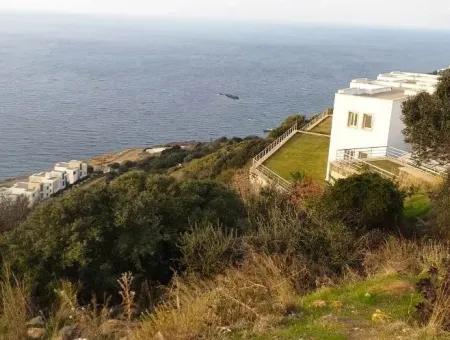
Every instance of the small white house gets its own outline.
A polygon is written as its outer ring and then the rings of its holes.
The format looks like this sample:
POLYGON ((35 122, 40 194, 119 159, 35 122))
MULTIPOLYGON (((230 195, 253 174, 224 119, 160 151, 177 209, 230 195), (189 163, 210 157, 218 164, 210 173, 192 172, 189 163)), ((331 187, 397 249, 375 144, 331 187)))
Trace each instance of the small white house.
POLYGON ((335 97, 327 171, 327 179, 330 180, 330 166, 333 162, 342 158, 366 158, 371 149, 385 150, 389 149, 409 152, 411 148, 404 140, 404 136, 402 132, 404 125, 402 121, 402 104, 409 97, 424 91, 430 93, 434 92, 439 80, 439 76, 427 74, 400 72, 392 72, 384 74, 380 74, 375 81, 365 78, 353 80, 348 88, 340 90, 336 93, 335 97))
POLYGON ((71 185, 88 176, 88 164, 84 162, 75 160, 72 160, 68 162, 61 162, 56 164, 54 168, 55 171, 59 171, 67 173, 67 184, 71 185))

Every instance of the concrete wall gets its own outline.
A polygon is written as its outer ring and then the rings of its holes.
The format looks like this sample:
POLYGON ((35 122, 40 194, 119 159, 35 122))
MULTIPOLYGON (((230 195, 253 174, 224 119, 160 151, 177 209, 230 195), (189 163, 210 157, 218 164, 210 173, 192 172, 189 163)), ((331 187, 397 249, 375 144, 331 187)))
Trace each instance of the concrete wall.
POLYGON ((393 102, 393 108, 391 118, 389 134, 388 142, 388 146, 394 147, 407 152, 411 152, 411 146, 405 142, 405 138, 402 132, 402 130, 406 127, 402 121, 402 103, 405 102, 400 100, 393 102))

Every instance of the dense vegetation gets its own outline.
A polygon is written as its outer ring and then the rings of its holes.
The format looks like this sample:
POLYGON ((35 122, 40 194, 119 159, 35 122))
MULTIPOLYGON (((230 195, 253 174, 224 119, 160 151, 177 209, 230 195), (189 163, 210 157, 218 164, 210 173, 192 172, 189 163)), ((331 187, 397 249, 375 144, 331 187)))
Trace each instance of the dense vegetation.
POLYGON ((404 132, 407 142, 411 143, 416 154, 420 160, 439 160, 445 162, 450 161, 450 70, 446 70, 440 75, 441 79, 436 92, 432 94, 424 92, 407 100, 403 105, 403 120, 406 126, 404 132))
POLYGON ((450 275, 445 264, 450 258, 448 246, 449 179, 432 198, 431 209, 421 209, 422 214, 404 216, 405 197, 412 197, 394 183, 375 174, 368 173, 341 180, 331 187, 321 185, 303 176, 298 176, 292 192, 283 194, 269 188, 256 192, 249 189, 247 168, 252 157, 293 122, 292 118, 269 138, 221 139, 211 143, 200 143, 188 149, 174 147, 140 162, 112 165, 112 173, 40 204, 30 212, 22 205, 0 205, 4 213, 0 249, 3 265, 0 284, 0 332, 6 339, 23 339, 32 328, 43 337, 103 339, 147 339, 288 338, 344 338, 356 328, 391 338, 401 335, 415 337, 448 335, 450 302, 450 275), (36 315, 43 316, 37 327, 26 326, 27 320, 36 315), (384 327, 399 322, 400 328, 384 327))

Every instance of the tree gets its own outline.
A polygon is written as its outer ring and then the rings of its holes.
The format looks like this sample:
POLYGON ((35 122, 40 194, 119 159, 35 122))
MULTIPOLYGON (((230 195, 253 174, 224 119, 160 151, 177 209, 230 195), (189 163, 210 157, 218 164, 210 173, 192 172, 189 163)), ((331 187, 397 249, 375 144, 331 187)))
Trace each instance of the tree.
POLYGON ((138 282, 149 281, 166 283, 179 264, 180 252, 177 246, 180 236, 190 228, 191 224, 203 222, 220 223, 226 227, 235 228, 243 214, 242 204, 236 195, 219 184, 208 181, 188 181, 180 182, 171 177, 150 175, 137 171, 130 171, 114 180, 109 185, 104 183, 75 189, 63 196, 48 201, 38 206, 24 223, 6 235, 0 243, 2 256, 21 274, 31 278, 38 296, 49 297, 58 280, 64 279, 76 283, 82 283, 81 296, 88 300, 94 292, 100 297, 105 293, 113 293, 116 289, 116 279, 124 272, 131 271, 138 282))
POLYGON ((431 94, 424 92, 420 93, 404 102, 403 107, 403 121, 406 127, 403 131, 406 141, 412 145, 413 151, 419 160, 424 161, 432 159, 444 162, 450 161, 450 70, 446 70, 441 75, 440 80, 435 93, 431 94))
POLYGON ((19 225, 26 217, 29 213, 31 209, 30 208, 28 199, 24 196, 20 196, 15 199, 11 199, 0 195, 0 233, 13 229, 19 225))
POLYGON ((392 230, 397 227, 402 216, 403 206, 403 195, 392 181, 382 178, 380 175, 372 173, 366 173, 364 174, 352 176, 345 179, 338 180, 334 186, 329 187, 324 196, 323 203, 324 203, 323 212, 332 218, 340 220, 355 231, 363 233, 373 229, 379 229, 392 230))

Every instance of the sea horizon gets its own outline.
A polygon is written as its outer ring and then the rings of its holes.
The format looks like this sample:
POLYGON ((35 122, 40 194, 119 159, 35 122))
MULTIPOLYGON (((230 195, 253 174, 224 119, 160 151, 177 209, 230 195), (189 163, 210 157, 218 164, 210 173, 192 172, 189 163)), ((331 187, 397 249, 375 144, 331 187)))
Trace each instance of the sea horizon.
POLYGON ((396 70, 420 72, 429 72, 450 65, 450 31, 441 30, 400 29, 249 22, 238 24, 222 22, 180 21, 174 26, 174 20, 115 20, 107 16, 93 23, 89 15, 58 16, 54 15, 21 14, 7 15, 0 13, 0 73, 0 179, 18 176, 49 168, 54 162, 72 159, 84 159, 107 152, 133 147, 156 145, 176 141, 192 140, 207 141, 224 136, 263 135, 263 130, 274 127, 290 114, 301 113, 309 116, 333 106, 333 97, 337 89, 347 87, 352 78, 375 77, 380 73, 396 70), (238 101, 219 94, 226 93, 239 96, 238 101))

